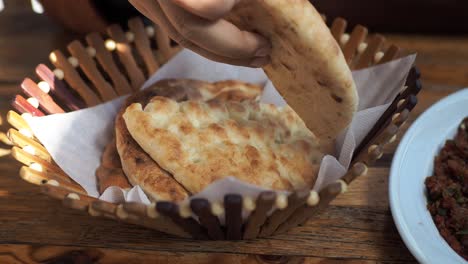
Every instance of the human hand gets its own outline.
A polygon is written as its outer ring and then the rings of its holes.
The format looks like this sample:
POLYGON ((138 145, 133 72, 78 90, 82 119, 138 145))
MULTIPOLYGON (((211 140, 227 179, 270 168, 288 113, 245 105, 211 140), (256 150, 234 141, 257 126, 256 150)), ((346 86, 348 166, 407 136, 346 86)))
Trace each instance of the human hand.
POLYGON ((129 0, 140 12, 164 29, 170 37, 182 46, 191 50, 209 59, 220 62, 236 65, 251 67, 260 67, 269 63, 270 59, 271 45, 267 39, 258 34, 241 30, 231 23, 222 18, 236 5, 239 0, 129 0))

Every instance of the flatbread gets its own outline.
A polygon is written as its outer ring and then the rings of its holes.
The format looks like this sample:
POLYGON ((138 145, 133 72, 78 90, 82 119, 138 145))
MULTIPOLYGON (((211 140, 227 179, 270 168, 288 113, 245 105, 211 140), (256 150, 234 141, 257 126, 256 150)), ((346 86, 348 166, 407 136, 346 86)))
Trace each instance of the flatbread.
POLYGON ((325 142, 333 140, 349 125, 357 109, 358 97, 352 76, 341 50, 321 16, 307 0, 296 0, 292 1, 280 0, 242 0, 235 7, 227 19, 242 29, 259 32, 270 39, 272 43, 271 63, 263 69, 287 102, 299 115, 305 122, 308 128, 319 138, 325 142))
POLYGON ((99 193, 102 194, 107 188, 111 186, 115 186, 119 187, 123 189, 130 189, 131 187, 129 182, 122 169, 120 158, 117 151, 115 137, 108 144, 105 148, 102 156, 100 165, 96 171, 96 175, 98 184, 99 193))
POLYGON ((128 105, 136 102, 145 106, 154 96, 162 96, 170 98, 177 101, 192 100, 210 100, 210 99, 239 101, 248 100, 258 100, 262 92, 262 88, 257 86, 235 81, 226 81, 211 83, 202 81, 183 79, 169 79, 161 81, 146 89, 137 93, 129 98, 127 100, 116 118, 115 124, 117 149, 119 154, 123 169, 132 185, 139 185, 152 200, 161 200, 180 201, 186 198, 190 193, 181 185, 167 172, 162 169, 138 144, 131 136, 122 117, 123 114, 128 105))
POLYGON ((279 190, 289 190, 313 187, 323 155, 319 150, 317 139, 295 112, 289 107, 279 108, 273 105, 247 101, 241 103, 213 101, 208 102, 188 100, 180 103, 169 98, 156 96, 144 107, 138 103, 131 104, 122 116, 130 134, 144 151, 164 169, 168 172, 191 193, 199 192, 216 180, 232 175, 245 182, 267 188, 279 190))

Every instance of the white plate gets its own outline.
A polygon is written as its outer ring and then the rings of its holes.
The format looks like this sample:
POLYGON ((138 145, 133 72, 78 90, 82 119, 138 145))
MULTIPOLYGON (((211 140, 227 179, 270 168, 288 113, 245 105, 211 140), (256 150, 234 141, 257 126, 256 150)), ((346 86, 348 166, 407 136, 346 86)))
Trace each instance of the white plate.
POLYGON ((468 263, 451 248, 440 235, 426 207, 427 203, 424 182, 425 178, 432 175, 434 158, 445 143, 445 140, 454 137, 458 126, 464 117, 468 116, 468 87, 443 99, 431 107, 416 120, 404 136, 395 154, 391 168, 389 186, 389 195, 391 211, 398 230, 406 245, 420 263, 468 263))

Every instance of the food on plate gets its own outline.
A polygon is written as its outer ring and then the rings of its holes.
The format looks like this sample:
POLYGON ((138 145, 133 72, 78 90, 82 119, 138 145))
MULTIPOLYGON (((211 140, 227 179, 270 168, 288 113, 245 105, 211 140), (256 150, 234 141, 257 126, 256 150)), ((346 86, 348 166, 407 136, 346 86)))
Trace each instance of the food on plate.
POLYGON ((268 188, 280 190, 288 190, 313 187, 323 155, 320 151, 317 139, 292 109, 286 106, 280 108, 273 105, 249 101, 240 103, 230 101, 224 102, 216 101, 188 101, 180 102, 164 97, 156 96, 144 107, 137 102, 129 106, 123 115, 127 129, 142 149, 165 170, 172 174, 176 180, 192 193, 198 193, 211 183, 227 176, 233 176, 245 182, 268 188))
POLYGON ((270 39, 272 43, 271 63, 263 68, 280 93, 304 121, 309 129, 321 140, 322 144, 330 143, 350 124, 357 109, 358 97, 350 69, 346 62, 341 50, 321 16, 307 0, 286 1, 282 0, 241 0, 227 18, 236 25, 245 30, 258 32, 270 39))
POLYGON ((165 200, 180 201, 186 198, 190 193, 172 177, 173 176, 164 170, 145 152, 131 136, 128 130, 122 115, 130 104, 137 103, 146 106, 154 96, 162 96, 178 101, 191 100, 195 101, 200 100, 204 101, 214 99, 221 101, 229 100, 233 102, 239 102, 245 100, 258 100, 262 91, 260 87, 236 81, 227 81, 212 83, 202 81, 182 79, 169 79, 158 82, 151 87, 137 93, 127 99, 117 116, 115 123, 116 143, 119 156, 122 163, 122 168, 130 182, 134 185, 139 185, 152 200, 165 200))
POLYGON ((427 189, 428 199, 428 208, 441 235, 454 250, 468 261, 468 116, 462 122, 458 128, 457 134, 453 140, 447 140, 434 162, 434 175, 429 177, 425 181, 425 185, 427 189))

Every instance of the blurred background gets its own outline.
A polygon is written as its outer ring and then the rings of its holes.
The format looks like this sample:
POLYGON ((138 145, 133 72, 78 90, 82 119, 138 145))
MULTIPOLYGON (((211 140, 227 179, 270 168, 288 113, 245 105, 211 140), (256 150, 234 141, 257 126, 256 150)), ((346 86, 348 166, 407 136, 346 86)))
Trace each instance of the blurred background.
MULTIPOLYGON (((319 11, 331 18, 341 16, 347 18, 351 26, 358 23, 365 24, 371 31, 409 33, 440 33, 445 34, 468 33, 467 13, 468 9, 468 1, 464 0, 388 0, 384 1, 364 0, 310 0, 319 11)), ((134 8, 125 0, 76 0, 72 1, 54 0, 40 0, 45 8, 45 12, 67 27, 77 31, 95 30, 96 26, 102 27, 106 23, 124 22, 130 17, 138 14, 134 8)))

